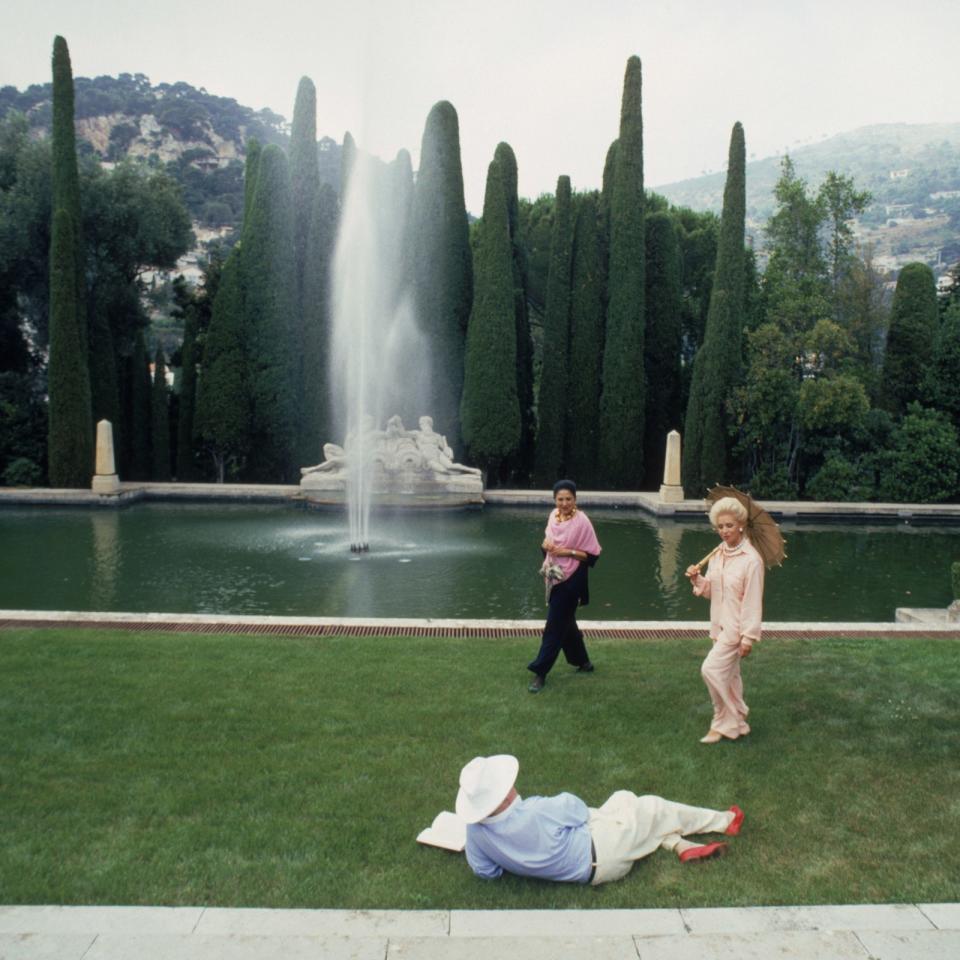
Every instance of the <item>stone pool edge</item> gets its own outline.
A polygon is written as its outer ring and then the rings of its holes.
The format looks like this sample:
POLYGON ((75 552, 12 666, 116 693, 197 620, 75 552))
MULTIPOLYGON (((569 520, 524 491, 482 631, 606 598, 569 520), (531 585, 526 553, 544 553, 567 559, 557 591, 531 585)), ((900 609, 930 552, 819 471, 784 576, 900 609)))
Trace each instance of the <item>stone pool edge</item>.
MULTIPOLYGON (((300 487, 295 485, 224 483, 162 483, 122 481, 115 494, 100 494, 87 489, 27 488, 0 488, 0 506, 66 506, 116 508, 144 501, 266 503, 292 503, 306 505, 300 487)), ((776 519, 803 522, 916 523, 925 524, 944 523, 960 524, 960 504, 917 504, 810 501, 764 501, 763 505, 776 519)), ((635 509, 658 518, 683 520, 704 519, 705 509, 703 500, 683 500, 675 503, 665 502, 654 492, 581 490, 577 501, 586 508, 601 507, 635 509)), ((549 507, 553 494, 548 490, 494 489, 483 492, 484 505, 549 507)))

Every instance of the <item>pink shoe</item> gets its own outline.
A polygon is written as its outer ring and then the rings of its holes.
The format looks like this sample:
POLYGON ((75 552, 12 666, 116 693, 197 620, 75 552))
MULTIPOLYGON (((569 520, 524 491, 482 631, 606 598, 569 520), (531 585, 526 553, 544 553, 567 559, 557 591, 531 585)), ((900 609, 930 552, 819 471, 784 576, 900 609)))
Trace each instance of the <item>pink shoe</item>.
POLYGON ((724 831, 726 835, 734 836, 739 835, 745 815, 744 811, 735 804, 728 809, 735 815, 728 828, 724 831))
POLYGON ((690 848, 679 854, 680 861, 684 863, 693 862, 709 859, 721 856, 726 852, 727 844, 719 842, 709 844, 690 848))

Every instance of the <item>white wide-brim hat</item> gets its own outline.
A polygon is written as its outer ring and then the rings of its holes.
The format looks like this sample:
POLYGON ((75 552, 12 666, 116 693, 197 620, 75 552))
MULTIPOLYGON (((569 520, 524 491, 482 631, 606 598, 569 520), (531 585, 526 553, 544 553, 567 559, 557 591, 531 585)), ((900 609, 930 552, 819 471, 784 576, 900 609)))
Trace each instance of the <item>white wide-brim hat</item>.
POLYGON ((459 781, 460 786, 455 807, 457 815, 467 823, 476 823, 488 816, 499 806, 515 783, 519 767, 519 761, 513 755, 495 755, 488 757, 476 757, 463 767, 459 781))

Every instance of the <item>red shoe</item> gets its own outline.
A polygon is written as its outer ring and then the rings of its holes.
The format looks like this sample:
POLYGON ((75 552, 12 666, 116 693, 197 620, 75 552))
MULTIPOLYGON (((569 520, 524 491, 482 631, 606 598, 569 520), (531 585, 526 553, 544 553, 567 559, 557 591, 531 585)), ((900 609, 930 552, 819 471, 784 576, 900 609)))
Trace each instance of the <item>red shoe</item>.
POLYGON ((745 815, 744 811, 736 805, 732 805, 728 810, 734 814, 734 818, 728 827, 725 831, 725 835, 735 836, 739 834, 745 815))
POLYGON ((684 863, 709 859, 721 856, 726 852, 727 844, 720 842, 717 842, 691 848, 679 854, 680 861, 684 863))

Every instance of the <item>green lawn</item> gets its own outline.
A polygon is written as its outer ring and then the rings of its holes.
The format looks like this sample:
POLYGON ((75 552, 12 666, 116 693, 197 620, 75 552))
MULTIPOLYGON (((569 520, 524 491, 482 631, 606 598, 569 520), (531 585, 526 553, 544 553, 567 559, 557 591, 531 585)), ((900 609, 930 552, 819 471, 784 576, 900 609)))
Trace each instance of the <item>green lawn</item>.
POLYGON ((529 640, 361 639, 231 637, 43 629, 0 631, 0 903, 127 904, 377 908, 655 907, 960 900, 960 640, 856 640, 764 641, 743 668, 754 733, 744 741, 702 746, 710 711, 698 669, 708 641, 592 641, 596 673, 582 676, 559 663, 540 696, 528 695, 525 665, 535 649, 529 640), (452 808, 460 765, 478 753, 518 754, 521 794, 573 791, 595 806, 620 787, 720 809, 739 802, 748 817, 727 858, 686 867, 663 850, 640 862, 624 882, 594 889, 505 877, 493 883, 474 878, 462 857, 415 844, 414 836, 441 808, 452 808))

